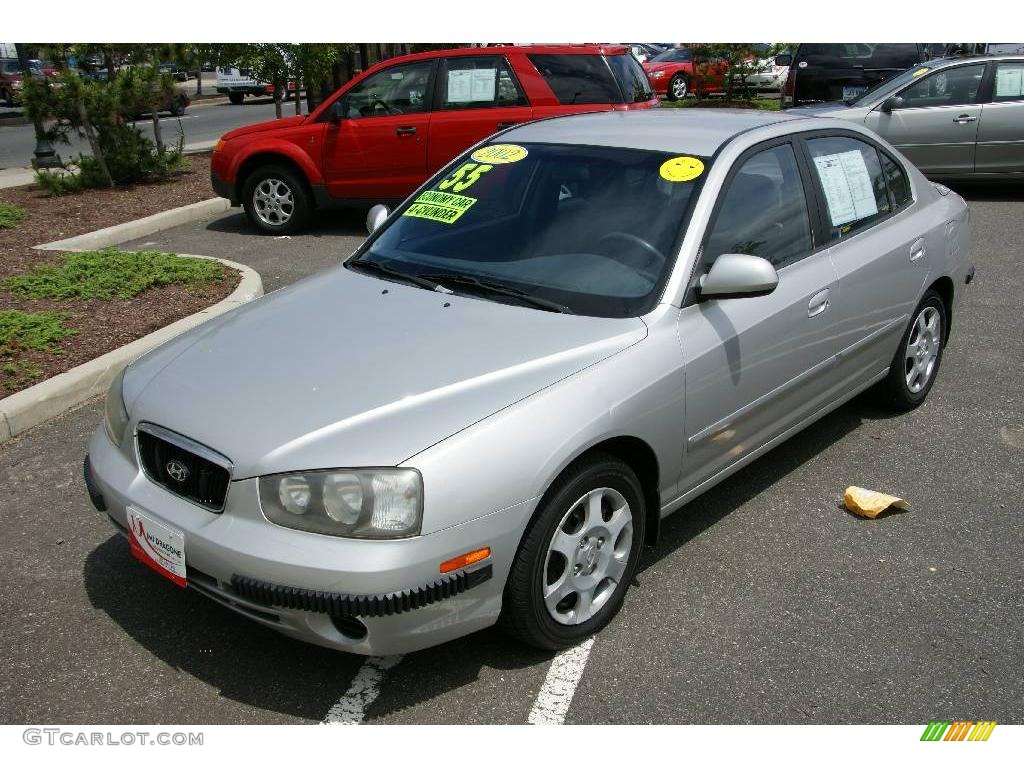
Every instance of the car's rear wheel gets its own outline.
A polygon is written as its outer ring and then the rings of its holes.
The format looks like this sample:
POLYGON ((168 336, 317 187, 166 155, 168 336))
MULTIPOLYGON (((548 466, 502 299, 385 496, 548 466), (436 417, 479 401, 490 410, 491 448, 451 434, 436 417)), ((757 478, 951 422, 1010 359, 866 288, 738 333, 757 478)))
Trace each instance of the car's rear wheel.
POLYGON ((244 100, 244 94, 232 92, 227 95, 231 104, 236 105, 241 105, 244 100))
POLYGON ((15 102, 10 90, 4 89, 0 91, 0 99, 6 106, 11 107, 15 106, 15 102))
POLYGON ((243 207, 251 222, 263 233, 279 235, 296 232, 304 228, 311 214, 312 204, 305 184, 291 168, 278 165, 267 165, 252 172, 246 180, 243 193, 243 207))
POLYGON ((905 411, 915 408, 924 402, 937 377, 944 349, 947 319, 947 309, 941 296, 935 290, 929 290, 915 310, 892 361, 887 378, 880 383, 879 392, 886 404, 897 410, 905 411))
POLYGON ((528 644, 552 651, 569 647, 606 626, 619 611, 638 562, 644 536, 645 506, 641 485, 631 467, 611 456, 594 454, 569 467, 541 503, 520 544, 505 589, 501 623, 506 630, 528 644))
POLYGON ((669 100, 685 99, 689 92, 689 81, 685 74, 677 73, 670 81, 667 95, 669 100))
POLYGON ((169 108, 169 111, 171 115, 176 117, 184 114, 186 109, 183 98, 175 98, 172 102, 169 108))

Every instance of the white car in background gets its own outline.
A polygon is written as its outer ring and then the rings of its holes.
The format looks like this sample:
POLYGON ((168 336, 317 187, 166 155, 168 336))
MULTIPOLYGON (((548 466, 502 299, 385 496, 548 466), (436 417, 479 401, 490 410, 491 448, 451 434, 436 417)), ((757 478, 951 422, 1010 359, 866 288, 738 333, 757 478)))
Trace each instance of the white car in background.
MULTIPOLYGON (((762 91, 781 91, 788 75, 791 58, 791 54, 781 53, 775 56, 763 58, 749 64, 749 69, 742 81, 749 87, 762 91)), ((734 76, 734 85, 742 82, 738 74, 734 76)))

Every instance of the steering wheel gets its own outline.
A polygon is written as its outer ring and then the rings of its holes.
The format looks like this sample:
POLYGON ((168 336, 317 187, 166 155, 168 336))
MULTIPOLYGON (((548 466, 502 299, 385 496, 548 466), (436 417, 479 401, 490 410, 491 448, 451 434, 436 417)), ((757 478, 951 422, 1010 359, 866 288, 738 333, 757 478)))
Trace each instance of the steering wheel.
POLYGON ((401 110, 391 107, 380 99, 377 99, 369 103, 370 110, 375 112, 376 105, 381 105, 386 113, 390 115, 397 114, 404 114, 401 110))
POLYGON ((597 243, 598 248, 607 241, 622 240, 630 244, 638 246, 645 252, 648 257, 645 262, 641 267, 653 266, 664 261, 665 257, 660 251, 647 241, 633 234, 620 231, 613 231, 601 237, 597 243))

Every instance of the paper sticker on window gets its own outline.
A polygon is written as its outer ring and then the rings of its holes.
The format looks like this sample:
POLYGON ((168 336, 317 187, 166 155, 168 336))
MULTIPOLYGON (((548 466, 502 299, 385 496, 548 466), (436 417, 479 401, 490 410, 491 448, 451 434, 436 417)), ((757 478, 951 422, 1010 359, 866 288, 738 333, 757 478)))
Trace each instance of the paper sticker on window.
POLYGON ((440 192, 427 191, 420 194, 413 203, 402 215, 421 218, 448 224, 454 223, 475 203, 476 199, 460 195, 440 192))
POLYGON ((878 209, 869 173, 862 154, 858 149, 845 152, 815 157, 814 162, 825 193, 832 225, 838 227, 876 214, 878 209))
POLYGON ((1017 98, 1024 95, 1024 66, 1014 67, 1004 65, 1000 65, 997 69, 995 87, 995 98, 1017 98))
POLYGON ((912 74, 913 77, 919 77, 927 73, 929 69, 925 67, 915 70, 912 74))
POLYGON ((453 70, 448 72, 448 87, 447 104, 458 104, 476 102, 493 102, 495 98, 495 86, 497 79, 497 69, 453 70))
POLYGON ((704 172, 704 164, 699 158, 685 156, 680 156, 665 161, 660 167, 660 177, 668 181, 675 182, 686 182, 697 178, 704 172))
POLYGON ((522 160, 528 155, 528 151, 523 147, 511 144, 497 144, 478 149, 472 153, 471 158, 478 163, 495 164, 513 163, 522 160))

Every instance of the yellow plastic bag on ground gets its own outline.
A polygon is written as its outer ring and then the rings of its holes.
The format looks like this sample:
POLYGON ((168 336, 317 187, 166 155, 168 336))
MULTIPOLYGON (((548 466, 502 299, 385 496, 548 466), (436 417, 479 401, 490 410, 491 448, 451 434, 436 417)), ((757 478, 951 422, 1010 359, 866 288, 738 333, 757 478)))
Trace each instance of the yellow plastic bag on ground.
POLYGON ((878 492, 850 485, 844 492, 844 500, 846 508, 850 511, 861 516, 873 519, 883 512, 891 507, 907 511, 910 507, 909 503, 901 498, 878 492))

